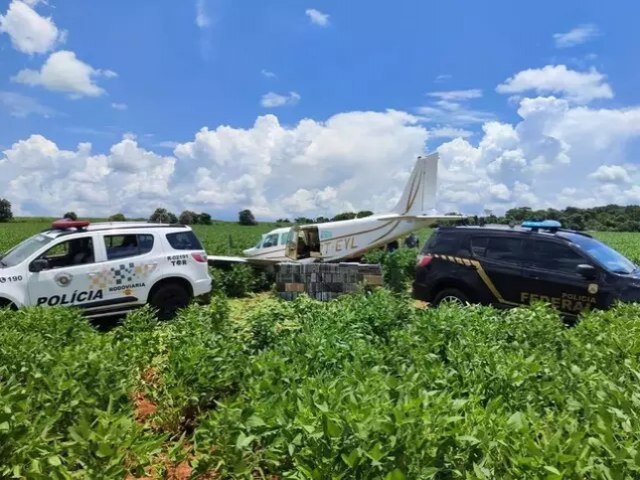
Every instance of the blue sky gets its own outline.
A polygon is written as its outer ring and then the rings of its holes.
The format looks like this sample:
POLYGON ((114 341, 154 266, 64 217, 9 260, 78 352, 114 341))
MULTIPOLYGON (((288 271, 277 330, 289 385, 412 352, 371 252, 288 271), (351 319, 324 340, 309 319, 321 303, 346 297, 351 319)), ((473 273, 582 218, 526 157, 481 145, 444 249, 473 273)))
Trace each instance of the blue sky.
POLYGON ((638 160, 640 121, 638 92, 640 37, 636 32, 640 6, 628 1, 621 9, 596 1, 540 2, 484 2, 244 1, 216 0, 109 2, 14 0, 0 3, 0 186, 20 214, 55 214, 72 207, 84 214, 148 214, 156 205, 209 211, 216 217, 233 218, 240 208, 251 207, 262 217, 330 214, 350 208, 383 211, 398 197, 416 154, 438 149, 441 155, 439 208, 476 213, 486 209, 501 211, 514 205, 551 206, 640 203, 638 160))

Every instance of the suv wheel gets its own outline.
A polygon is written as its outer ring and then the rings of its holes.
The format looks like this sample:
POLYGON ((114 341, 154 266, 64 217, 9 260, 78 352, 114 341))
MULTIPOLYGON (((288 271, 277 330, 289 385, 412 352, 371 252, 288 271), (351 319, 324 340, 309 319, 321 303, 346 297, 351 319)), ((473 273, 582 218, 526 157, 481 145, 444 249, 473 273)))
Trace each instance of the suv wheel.
POLYGON ((17 309, 15 305, 11 302, 8 300, 1 298, 0 299, 0 309, 4 308, 8 308, 11 310, 15 310, 17 309))
POLYGON ((151 306, 157 310, 157 316, 158 320, 165 320, 172 319, 176 314, 178 310, 187 306, 191 302, 191 297, 187 291, 180 285, 176 283, 167 283, 159 287, 152 295, 149 302, 151 306))
POLYGON ((467 297, 464 293, 457 289, 453 288, 449 288, 441 291, 435 296, 433 303, 436 307, 443 303, 453 303, 463 305, 469 301, 467 297))

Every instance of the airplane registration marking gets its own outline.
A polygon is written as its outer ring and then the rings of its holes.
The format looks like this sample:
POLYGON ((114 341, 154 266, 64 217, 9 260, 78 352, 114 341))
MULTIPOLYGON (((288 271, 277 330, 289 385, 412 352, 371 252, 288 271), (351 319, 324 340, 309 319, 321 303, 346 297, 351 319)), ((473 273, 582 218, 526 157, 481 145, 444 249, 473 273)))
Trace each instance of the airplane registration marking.
POLYGON ((329 254, 330 249, 336 252, 346 251, 355 249, 360 248, 356 244, 356 237, 357 236, 353 235, 349 237, 329 240, 321 243, 322 254, 329 254))
MULTIPOLYGON (((395 221, 398 221, 396 220, 388 220, 383 223, 382 224, 370 229, 357 232, 358 235, 360 235, 373 232, 381 229, 389 225, 395 221)), ((337 236, 331 238, 331 240, 334 240, 351 237, 355 234, 351 233, 349 234, 345 234, 337 236)))

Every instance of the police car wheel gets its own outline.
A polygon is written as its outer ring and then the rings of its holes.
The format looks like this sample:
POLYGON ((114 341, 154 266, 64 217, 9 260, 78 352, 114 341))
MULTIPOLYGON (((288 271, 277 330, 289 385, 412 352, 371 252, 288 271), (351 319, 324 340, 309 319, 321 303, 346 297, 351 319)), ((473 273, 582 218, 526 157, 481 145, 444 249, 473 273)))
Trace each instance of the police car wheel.
POLYGON ((157 310, 157 316, 158 320, 168 320, 174 318, 178 310, 185 307, 189 304, 191 299, 189 294, 181 285, 174 283, 169 283, 159 287, 154 293, 149 303, 153 307, 157 310))
POLYGON ((462 305, 468 302, 468 298, 464 293, 459 290, 451 288, 453 289, 445 289, 439 292, 435 297, 433 303, 434 306, 438 306, 442 304, 457 304, 462 305))

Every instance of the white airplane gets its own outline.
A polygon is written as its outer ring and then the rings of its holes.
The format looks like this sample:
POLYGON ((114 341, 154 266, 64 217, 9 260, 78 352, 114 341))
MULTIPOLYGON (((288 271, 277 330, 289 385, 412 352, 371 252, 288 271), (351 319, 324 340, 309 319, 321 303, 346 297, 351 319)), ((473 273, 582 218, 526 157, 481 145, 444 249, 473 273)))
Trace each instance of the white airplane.
POLYGON ((386 245, 392 241, 439 220, 461 219, 461 216, 443 215, 434 212, 436 196, 438 155, 434 153, 427 156, 418 158, 404 191, 397 205, 391 212, 362 218, 324 223, 301 225, 276 229, 264 234, 256 246, 243 251, 245 257, 231 257, 209 256, 209 264, 231 263, 270 264, 280 262, 332 262, 359 258, 369 250, 386 245))

